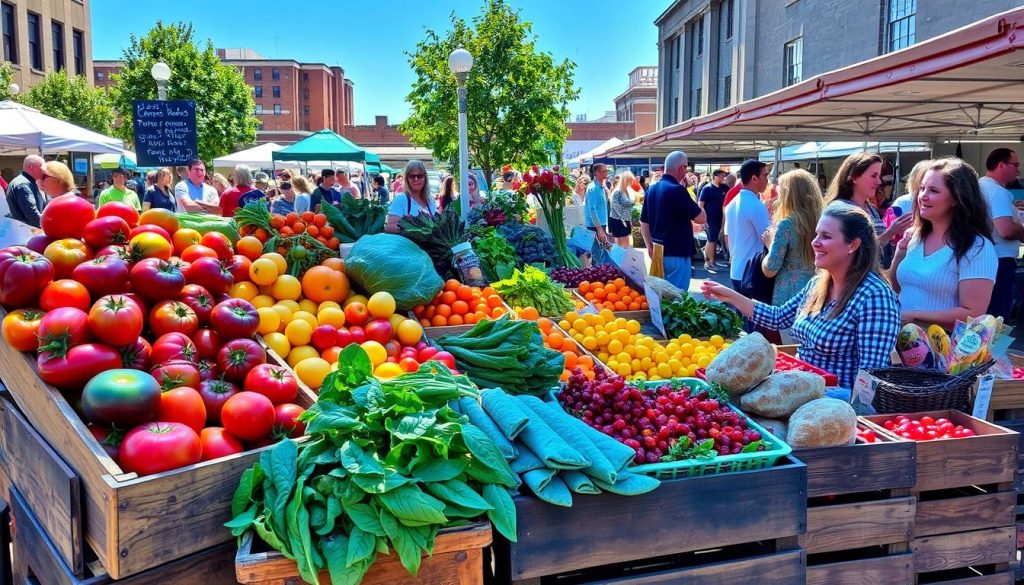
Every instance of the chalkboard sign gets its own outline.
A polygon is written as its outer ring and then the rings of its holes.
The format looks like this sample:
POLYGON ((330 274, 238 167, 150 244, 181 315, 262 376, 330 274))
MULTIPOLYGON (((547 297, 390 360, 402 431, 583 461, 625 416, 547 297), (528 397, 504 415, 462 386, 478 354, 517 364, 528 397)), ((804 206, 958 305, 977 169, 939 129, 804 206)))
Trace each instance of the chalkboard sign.
POLYGON ((138 167, 174 166, 186 164, 191 159, 198 158, 196 124, 195 102, 190 100, 134 100, 133 105, 134 133, 137 162, 138 167))

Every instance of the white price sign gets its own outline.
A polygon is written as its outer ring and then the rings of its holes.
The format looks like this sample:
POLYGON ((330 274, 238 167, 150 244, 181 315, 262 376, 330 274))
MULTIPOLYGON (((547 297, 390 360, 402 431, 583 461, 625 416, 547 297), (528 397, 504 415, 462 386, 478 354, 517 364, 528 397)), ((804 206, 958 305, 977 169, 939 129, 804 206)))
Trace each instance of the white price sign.
POLYGON ((654 290, 645 282, 644 285, 645 296, 647 300, 650 312, 652 324, 654 325, 664 338, 668 337, 664 327, 661 309, 660 298, 659 294, 654 290))

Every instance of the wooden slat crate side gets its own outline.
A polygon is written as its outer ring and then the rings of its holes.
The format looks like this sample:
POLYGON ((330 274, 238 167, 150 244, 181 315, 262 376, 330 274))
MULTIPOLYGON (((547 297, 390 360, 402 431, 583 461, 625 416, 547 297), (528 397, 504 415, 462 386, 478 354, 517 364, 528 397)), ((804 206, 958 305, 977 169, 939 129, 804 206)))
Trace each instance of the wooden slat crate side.
POLYGON ((909 496, 891 499, 807 508, 807 532, 800 537, 800 544, 810 554, 854 549, 877 545, 900 543, 909 541, 915 515, 915 498, 909 496))
POLYGON ((911 441, 887 441, 870 444, 855 444, 850 446, 794 450, 792 455, 807 465, 808 485, 808 497, 814 497, 914 487, 915 481, 915 468, 914 463, 916 447, 911 441))
POLYGON ((913 556, 910 552, 888 556, 807 566, 806 574, 806 585, 864 585, 869 583, 873 585, 908 585, 914 583, 914 569, 913 556))
POLYGON ((994 416, 997 411, 1024 408, 1024 380, 1015 380, 995 380, 992 387, 992 391, 988 410, 986 416, 986 420, 993 420, 994 416))
POLYGON ((658 489, 640 496, 626 497, 607 494, 575 498, 571 508, 554 507, 529 496, 516 497, 517 519, 520 529, 517 543, 510 543, 507 550, 508 558, 499 558, 499 574, 504 574, 505 563, 512 581, 551 575, 581 569, 762 540, 769 541, 803 533, 806 525, 806 466, 787 458, 786 464, 760 470, 663 481, 658 489), (680 530, 679 526, 701 526, 700 530, 680 530))
POLYGON ((664 585, 684 583, 688 585, 719 585, 727 583, 756 583, 760 585, 804 585, 806 579, 804 557, 802 551, 790 550, 750 558, 659 572, 650 574, 601 580, 593 582, 605 585, 664 585))
POLYGON ((914 538, 911 543, 917 573, 925 573, 965 567, 1004 563, 1009 563, 1015 556, 1016 527, 1011 526, 999 528, 914 538))
POLYGON ((1014 490, 1004 492, 952 498, 947 499, 918 501, 916 517, 913 526, 913 536, 918 537, 956 532, 960 532, 1015 525, 1017 494, 1014 490))
POLYGON ((60 552, 46 534, 44 529, 16 486, 12 486, 8 495, 12 520, 16 527, 13 533, 13 575, 15 583, 30 583, 27 579, 30 575, 35 577, 38 583, 50 585, 100 585, 110 581, 103 576, 79 580, 63 561, 60 552))
POLYGON ((957 578, 950 580, 936 581, 928 580, 933 585, 1011 585, 1015 582, 1013 572, 1006 571, 990 574, 983 574, 969 577, 957 578))

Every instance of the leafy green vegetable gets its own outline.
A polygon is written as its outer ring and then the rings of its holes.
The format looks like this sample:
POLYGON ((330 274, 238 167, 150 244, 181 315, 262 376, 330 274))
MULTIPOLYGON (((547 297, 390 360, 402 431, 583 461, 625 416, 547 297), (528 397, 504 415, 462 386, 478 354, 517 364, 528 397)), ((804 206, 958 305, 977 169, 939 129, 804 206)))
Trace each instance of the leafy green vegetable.
POLYGON ((720 335, 726 338, 733 338, 743 329, 743 318, 734 310, 720 302, 695 299, 687 293, 679 299, 662 305, 662 318, 666 334, 671 338, 686 334, 696 337, 707 337, 713 335, 720 335))
POLYGON ((432 265, 429 255, 420 250, 416 244, 401 235, 381 233, 362 237, 352 247, 345 259, 345 272, 360 288, 371 295, 380 291, 386 291, 392 294, 399 310, 408 310, 417 305, 429 303, 443 286, 443 281, 432 265))
POLYGON ((381 233, 384 229, 387 213, 387 208, 374 201, 366 199, 356 199, 352 197, 342 197, 340 203, 336 205, 321 205, 321 212, 326 216, 328 223, 335 229, 335 235, 343 243, 353 243, 363 236, 381 233))
POLYGON ((479 235, 472 241, 474 250, 481 261, 481 266, 488 281, 492 282, 511 277, 519 263, 515 248, 511 246, 504 236, 491 226, 478 230, 479 235))
POLYGON ((575 309, 574 303, 563 285, 554 281, 543 271, 531 265, 526 265, 522 271, 515 270, 510 278, 493 283, 492 287, 501 295, 507 304, 514 307, 535 307, 542 316, 559 318, 566 313, 575 309))
POLYGON ((431 257, 437 273, 446 278, 455 278, 457 275, 452 263, 452 247, 467 241, 467 232, 459 214, 450 207, 434 217, 423 215, 402 218, 399 225, 402 235, 411 240, 431 257))

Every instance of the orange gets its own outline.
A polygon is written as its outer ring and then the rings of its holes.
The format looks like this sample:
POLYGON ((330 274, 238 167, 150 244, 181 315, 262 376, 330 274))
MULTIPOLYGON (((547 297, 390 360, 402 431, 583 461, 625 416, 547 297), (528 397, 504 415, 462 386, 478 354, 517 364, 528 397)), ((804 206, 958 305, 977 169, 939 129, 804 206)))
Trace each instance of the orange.
POLYGON ((441 294, 440 300, 442 304, 448 305, 452 305, 458 298, 457 294, 452 291, 446 291, 441 294))
POLYGON ((344 272, 345 264, 343 259, 336 257, 331 257, 324 260, 320 265, 339 271, 344 272))
POLYGON ((600 300, 604 300, 607 294, 606 290, 602 287, 597 287, 599 288, 594 289, 593 294, 595 299, 600 300))
POLYGON ((519 316, 523 319, 535 321, 540 318, 539 312, 536 308, 532 307, 525 307, 519 311, 519 316))
POLYGON ((452 307, 446 304, 436 306, 436 315, 446 318, 450 317, 453 314, 452 307))
POLYGON ((170 234, 177 232, 180 226, 178 219, 174 212, 166 209, 156 208, 151 208, 140 215, 138 225, 155 225, 164 229, 170 234))
POLYGON ((435 315, 431 320, 431 325, 436 327, 437 326, 446 326, 448 323, 446 317, 441 315, 435 315))
POLYGON ((424 327, 428 327, 432 326, 431 321, 427 319, 423 318, 424 319, 420 319, 419 323, 424 327))
POLYGON ((486 307, 491 308, 498 307, 502 305, 502 300, 498 295, 494 295, 486 297, 486 307))
POLYGON ((618 287, 621 287, 626 286, 625 280, 621 277, 616 279, 612 282, 618 287))
POLYGON ((475 324, 482 318, 476 313, 469 313, 463 317, 466 324, 475 324))
POLYGON ((541 331, 546 334, 550 333, 552 329, 552 323, 550 319, 544 318, 539 318, 537 321, 538 326, 541 331))
POLYGON ((574 352, 568 351, 564 351, 563 355, 565 362, 564 368, 568 370, 572 370, 577 366, 578 360, 578 356, 574 352))
POLYGON ((565 338, 562 342, 560 347, 553 347, 553 349, 559 349, 564 352, 569 351, 576 352, 577 348, 576 344, 574 340, 570 338, 565 338))
POLYGON ((611 283, 607 283, 603 288, 609 293, 617 292, 619 287, 615 285, 617 284, 611 283))
POLYGON ((450 279, 445 283, 443 291, 455 292, 461 284, 458 280, 454 279, 450 279))
POLYGON ((583 368, 592 369, 594 365, 593 359, 588 355, 582 355, 578 357, 578 364, 583 368))
POLYGON ((458 300, 451 304, 451 309, 454 315, 460 315, 458 316, 466 315, 469 311, 469 307, 465 300, 458 300))
POLYGON ((448 325, 454 326, 455 325, 461 325, 465 322, 462 315, 456 314, 452 314, 448 319, 448 325))
POLYGON ((504 307, 498 306, 500 307, 492 307, 490 313, 490 317, 495 318, 495 319, 507 313, 504 307))
POLYGON ((620 300, 620 298, 621 298, 619 294, 615 292, 608 292, 606 298, 608 301, 613 303, 620 300))
POLYGON ((324 266, 316 266, 308 270, 302 277, 302 291, 305 297, 316 303, 327 301, 340 302, 346 298, 349 292, 349 282, 347 276, 343 273, 324 266))
POLYGON ((483 297, 487 297, 495 295, 497 295, 497 292, 492 287, 488 286, 481 289, 481 296, 483 297))
POLYGON ((579 284, 578 288, 580 293, 585 293, 589 292, 590 288, 590 283, 586 281, 584 281, 579 284))
POLYGON ((258 259, 263 254, 263 244, 260 240, 253 236, 244 236, 235 244, 236 252, 252 260, 258 259))
POLYGON ((474 296, 472 288, 466 285, 461 285, 456 289, 456 294, 459 300, 465 301, 467 302, 472 300, 474 296))
POLYGON ((547 335, 546 340, 546 344, 551 348, 560 349, 565 339, 565 338, 561 333, 557 332, 552 332, 547 335))

